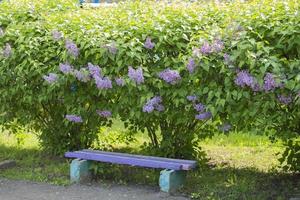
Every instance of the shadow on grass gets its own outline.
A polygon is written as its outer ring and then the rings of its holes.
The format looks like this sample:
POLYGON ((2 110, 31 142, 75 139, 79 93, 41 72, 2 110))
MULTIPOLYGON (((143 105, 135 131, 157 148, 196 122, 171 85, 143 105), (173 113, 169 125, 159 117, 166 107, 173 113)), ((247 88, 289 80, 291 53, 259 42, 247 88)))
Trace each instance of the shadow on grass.
POLYGON ((183 190, 192 194, 193 199, 231 199, 248 200, 271 199, 269 200, 278 199, 286 199, 300 192, 300 174, 296 175, 272 172, 261 172, 254 168, 239 168, 225 167, 219 168, 213 168, 199 169, 195 172, 189 174, 188 182, 183 190))
POLYGON ((69 165, 66 159, 50 156, 38 149, 32 148, 25 149, 16 147, 15 146, 11 147, 10 146, 0 145, 0 161, 7 160, 15 160, 18 166, 8 169, 0 170, 0 177, 19 180, 27 180, 43 182, 48 182, 54 184, 64 185, 69 183, 69 165))

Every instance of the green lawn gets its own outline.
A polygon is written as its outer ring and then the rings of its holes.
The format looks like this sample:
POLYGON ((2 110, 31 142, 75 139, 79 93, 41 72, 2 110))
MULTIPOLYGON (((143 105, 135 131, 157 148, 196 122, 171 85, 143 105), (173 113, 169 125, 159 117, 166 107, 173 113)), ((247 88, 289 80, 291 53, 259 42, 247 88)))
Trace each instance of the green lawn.
MULTIPOLYGON (((189 173, 186 186, 181 191, 197 199, 286 199, 292 195, 300 193, 300 176, 283 173, 275 168, 278 165, 276 153, 281 152, 283 148, 279 144, 275 145, 270 143, 267 137, 250 134, 233 133, 228 136, 224 135, 217 135, 210 139, 206 139, 199 144, 207 154, 209 161, 207 167, 201 167, 196 171, 189 173)), ((17 161, 17 167, 6 170, 0 170, 0 177, 12 179, 21 179, 46 182, 54 184, 64 185, 69 184, 68 176, 69 164, 66 159, 48 156, 39 149, 39 144, 34 134, 26 133, 21 133, 16 137, 5 132, 0 134, 0 160, 12 159, 17 161)), ((124 184, 139 184, 156 185, 158 180, 159 170, 155 170, 124 166, 105 164, 94 164, 93 169, 97 174, 94 180, 104 182, 107 184, 113 183, 124 184)), ((102 140, 97 145, 109 150, 116 149, 138 153, 140 150, 139 146, 146 140, 141 134, 135 135, 135 141, 126 145, 126 138, 123 138, 120 125, 115 128, 103 130, 99 136, 102 140), (114 140, 114 145, 108 144, 114 140)))

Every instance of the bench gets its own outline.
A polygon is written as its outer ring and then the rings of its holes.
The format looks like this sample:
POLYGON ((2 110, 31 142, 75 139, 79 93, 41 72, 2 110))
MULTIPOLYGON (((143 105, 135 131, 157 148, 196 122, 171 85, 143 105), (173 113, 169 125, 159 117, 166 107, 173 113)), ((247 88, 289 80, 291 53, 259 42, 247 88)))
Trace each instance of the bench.
POLYGON ((91 161, 97 161, 118 164, 122 164, 134 166, 154 168, 161 169, 165 169, 160 172, 159 184, 161 191, 168 192, 172 192, 176 190, 184 184, 185 179, 187 171, 196 168, 196 161, 190 160, 174 159, 159 157, 137 155, 122 153, 109 152, 93 150, 79 150, 81 151, 67 152, 65 153, 65 157, 70 158, 76 158, 71 162, 70 169, 70 176, 71 182, 75 182, 77 183, 88 180, 90 177, 90 167, 91 161))

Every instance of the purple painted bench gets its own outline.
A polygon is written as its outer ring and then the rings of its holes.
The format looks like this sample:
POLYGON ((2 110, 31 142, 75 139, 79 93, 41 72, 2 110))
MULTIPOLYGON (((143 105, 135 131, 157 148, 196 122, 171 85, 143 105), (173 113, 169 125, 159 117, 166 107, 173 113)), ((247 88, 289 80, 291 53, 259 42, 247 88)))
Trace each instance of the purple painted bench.
POLYGON ((187 171, 196 168, 197 162, 193 160, 174 159, 168 158, 148 156, 136 155, 124 153, 107 152, 94 150, 79 150, 81 151, 67 152, 65 153, 65 157, 70 158, 75 158, 71 164, 71 169, 70 173, 72 182, 79 182, 83 179, 90 175, 88 171, 89 169, 89 161, 97 161, 118 164, 122 164, 134 166, 164 169, 160 174, 160 183, 161 190, 166 192, 170 192, 179 188, 183 184, 185 177, 187 171))

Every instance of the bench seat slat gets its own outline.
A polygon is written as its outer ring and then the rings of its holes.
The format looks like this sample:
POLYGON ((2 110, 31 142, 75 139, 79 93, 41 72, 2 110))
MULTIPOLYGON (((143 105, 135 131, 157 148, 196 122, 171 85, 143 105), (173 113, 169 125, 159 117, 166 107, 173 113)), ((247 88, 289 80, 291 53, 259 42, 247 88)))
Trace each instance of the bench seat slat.
MULTIPOLYGON (((123 155, 120 153, 115 154, 111 154, 107 152, 103 153, 99 152, 83 151, 76 151, 74 152, 67 152, 64 157, 74 158, 78 158, 88 160, 90 160, 106 162, 118 164, 124 164, 136 166, 155 168, 160 168, 178 170, 189 170, 195 167, 195 164, 183 163, 173 162, 166 160, 167 161, 160 160, 156 160, 152 158, 147 159, 147 156, 138 157, 140 156, 135 155, 135 157, 129 156, 131 154, 127 154, 123 155)), ((153 157, 156 158, 158 157, 153 157)))
POLYGON ((150 156, 137 155, 133 154, 123 153, 112 152, 108 152, 96 150, 93 150, 85 149, 81 151, 84 152, 89 152, 93 153, 106 154, 120 156, 124 156, 136 158, 143 158, 149 160, 149 159, 161 161, 171 162, 183 164, 187 164, 196 165, 196 161, 192 160, 175 159, 169 158, 158 157, 150 156))

